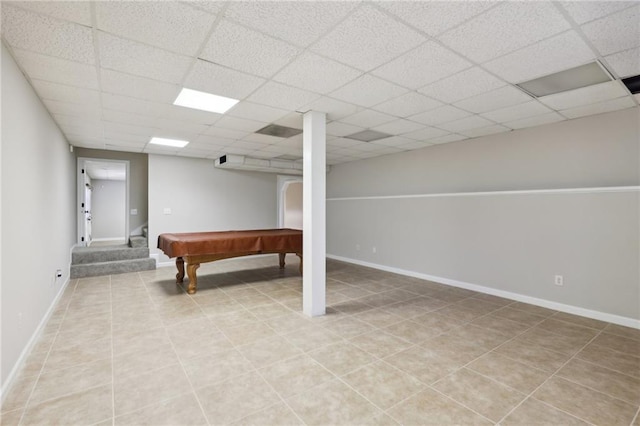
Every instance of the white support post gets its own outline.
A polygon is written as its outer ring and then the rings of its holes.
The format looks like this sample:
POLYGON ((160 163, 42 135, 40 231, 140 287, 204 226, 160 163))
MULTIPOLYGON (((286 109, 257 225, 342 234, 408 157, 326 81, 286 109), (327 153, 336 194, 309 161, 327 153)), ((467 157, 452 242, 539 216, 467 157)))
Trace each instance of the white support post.
POLYGON ((326 310, 326 145, 326 113, 310 111, 304 114, 303 127, 303 312, 310 317, 324 315, 326 310))

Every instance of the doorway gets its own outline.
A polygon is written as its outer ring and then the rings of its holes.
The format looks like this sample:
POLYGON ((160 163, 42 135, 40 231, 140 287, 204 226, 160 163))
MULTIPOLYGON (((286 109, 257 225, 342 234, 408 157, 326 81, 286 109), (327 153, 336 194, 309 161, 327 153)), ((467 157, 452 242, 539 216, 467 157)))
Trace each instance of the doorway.
POLYGON ((303 194, 302 190, 303 186, 303 182, 300 177, 290 176, 278 176, 278 227, 283 228, 302 229, 303 225, 303 194))
POLYGON ((78 246, 117 245, 126 244, 129 236, 129 162, 124 160, 95 159, 91 158, 78 158, 77 180, 78 184, 78 246))

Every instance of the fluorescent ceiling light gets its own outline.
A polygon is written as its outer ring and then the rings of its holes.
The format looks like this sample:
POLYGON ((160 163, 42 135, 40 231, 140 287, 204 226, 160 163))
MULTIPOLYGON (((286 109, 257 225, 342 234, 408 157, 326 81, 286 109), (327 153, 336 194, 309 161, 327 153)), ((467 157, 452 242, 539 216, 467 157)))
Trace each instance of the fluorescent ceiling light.
POLYGON ((190 141, 163 138, 153 137, 150 141, 149 143, 157 145, 167 146, 174 147, 182 148, 186 146, 189 142, 190 141))
POLYGON ((174 102, 174 105, 223 114, 239 102, 238 100, 199 91, 183 88, 174 102))
POLYGON ((554 94, 606 82, 612 80, 608 73, 603 69, 597 61, 591 63, 566 70, 525 82, 516 85, 528 93, 538 97, 554 94))

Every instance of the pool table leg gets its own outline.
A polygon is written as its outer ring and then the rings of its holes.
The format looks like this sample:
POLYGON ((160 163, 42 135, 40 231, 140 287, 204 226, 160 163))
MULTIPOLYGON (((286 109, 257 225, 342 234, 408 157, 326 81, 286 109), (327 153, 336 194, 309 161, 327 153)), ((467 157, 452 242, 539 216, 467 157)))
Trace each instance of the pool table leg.
POLYGON ((178 257, 176 260, 176 265, 178 272, 176 275, 176 282, 178 283, 182 283, 185 273, 184 265, 184 261, 182 257, 178 257))
POLYGON ((279 253, 279 265, 280 269, 283 269, 285 266, 285 257, 286 253, 279 253))
POLYGON ((200 265, 199 263, 196 263, 192 264, 188 264, 187 267, 187 273, 189 278, 189 282, 187 290, 188 294, 195 294, 197 290, 197 277, 196 272, 200 265))

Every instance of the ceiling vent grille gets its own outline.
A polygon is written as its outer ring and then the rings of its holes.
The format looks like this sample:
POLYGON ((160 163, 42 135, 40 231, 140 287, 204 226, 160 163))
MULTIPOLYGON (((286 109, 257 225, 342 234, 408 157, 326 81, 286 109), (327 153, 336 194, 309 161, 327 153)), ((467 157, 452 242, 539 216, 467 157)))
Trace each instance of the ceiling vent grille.
POLYGON ((365 142, 369 142, 389 137, 393 136, 392 135, 377 131, 373 130, 366 130, 358 132, 344 137, 347 138, 357 140, 365 142))
POLYGON ((293 128, 274 124, 270 124, 262 128, 254 133, 260 134, 278 137, 284 138, 288 138, 302 133, 302 130, 300 129, 293 128))

